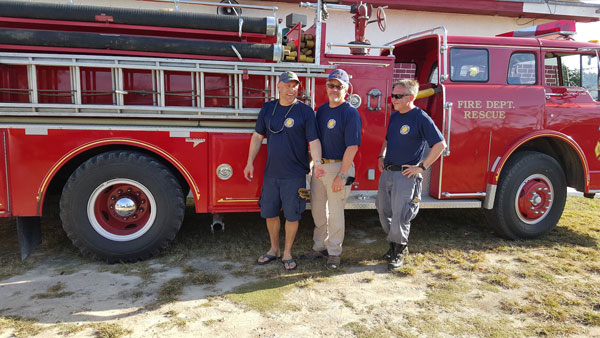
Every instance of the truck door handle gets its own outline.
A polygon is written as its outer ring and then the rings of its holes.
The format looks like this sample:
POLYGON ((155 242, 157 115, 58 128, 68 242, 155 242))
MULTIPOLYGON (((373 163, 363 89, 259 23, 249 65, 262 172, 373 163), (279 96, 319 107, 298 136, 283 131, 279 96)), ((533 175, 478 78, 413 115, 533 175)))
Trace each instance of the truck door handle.
POLYGON ((443 156, 450 156, 450 145, 451 127, 452 113, 452 109, 453 103, 451 102, 446 102, 444 105, 445 110, 446 108, 447 114, 447 127, 446 142, 447 148, 443 151, 443 156))
POLYGON ((368 96, 367 107, 369 111, 377 111, 382 110, 381 106, 381 102, 382 92, 376 88, 373 89, 372 89, 368 92, 368 96), (373 108, 371 105, 371 97, 376 98, 377 98, 377 107, 373 108))

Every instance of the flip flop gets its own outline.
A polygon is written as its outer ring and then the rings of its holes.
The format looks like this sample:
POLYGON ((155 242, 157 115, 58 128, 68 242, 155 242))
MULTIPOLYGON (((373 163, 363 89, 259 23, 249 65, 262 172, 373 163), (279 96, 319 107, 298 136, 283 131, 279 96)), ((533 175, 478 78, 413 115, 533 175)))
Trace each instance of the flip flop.
POLYGON ((283 266, 284 264, 284 269, 288 271, 294 270, 296 269, 298 265, 294 259, 290 259, 286 260, 282 260, 283 266), (291 268, 286 267, 286 263, 288 267, 289 266, 292 264, 294 264, 294 266, 295 267, 291 268))
POLYGON ((274 255, 271 255, 267 253, 266 253, 260 257, 259 258, 256 262, 259 265, 264 265, 269 263, 277 259, 278 257, 274 255), (262 260, 262 261, 259 260, 263 259, 262 260))

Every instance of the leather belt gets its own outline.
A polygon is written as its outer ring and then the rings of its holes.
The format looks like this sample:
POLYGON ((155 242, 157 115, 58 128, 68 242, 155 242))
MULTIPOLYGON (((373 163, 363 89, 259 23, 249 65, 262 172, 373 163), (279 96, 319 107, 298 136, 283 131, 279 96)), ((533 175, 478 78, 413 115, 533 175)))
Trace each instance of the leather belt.
POLYGON ((389 171, 401 171, 405 169, 402 166, 390 164, 386 164, 388 165, 384 165, 384 170, 389 171))
POLYGON ((340 159, 326 159, 322 158, 321 160, 321 164, 334 163, 338 162, 342 162, 342 160, 340 159))

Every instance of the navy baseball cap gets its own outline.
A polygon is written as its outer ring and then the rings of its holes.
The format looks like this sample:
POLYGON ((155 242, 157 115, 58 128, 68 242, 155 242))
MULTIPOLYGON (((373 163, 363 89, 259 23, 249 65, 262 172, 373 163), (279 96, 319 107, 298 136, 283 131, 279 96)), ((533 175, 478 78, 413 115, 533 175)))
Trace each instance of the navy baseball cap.
POLYGON ((349 77, 346 71, 345 71, 341 69, 336 69, 330 73, 328 77, 327 81, 333 80, 334 79, 339 81, 348 87, 349 83, 349 77))
POLYGON ((284 71, 279 77, 279 81, 282 82, 286 83, 292 81, 297 81, 298 83, 300 82, 298 77, 294 72, 288 71, 284 71))

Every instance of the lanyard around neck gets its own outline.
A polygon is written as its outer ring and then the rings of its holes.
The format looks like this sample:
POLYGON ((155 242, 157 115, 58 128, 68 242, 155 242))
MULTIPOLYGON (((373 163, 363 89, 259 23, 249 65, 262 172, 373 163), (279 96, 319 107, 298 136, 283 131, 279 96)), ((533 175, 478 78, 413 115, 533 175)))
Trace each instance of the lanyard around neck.
POLYGON ((276 134, 282 132, 284 128, 286 119, 294 106, 295 106, 296 102, 293 103, 288 110, 285 115, 283 119, 282 125, 281 129, 280 129, 277 131, 272 130, 271 125, 271 123, 275 114, 279 101, 278 99, 277 101, 274 108, 272 113, 272 117, 269 122, 269 131, 272 133, 276 134))

